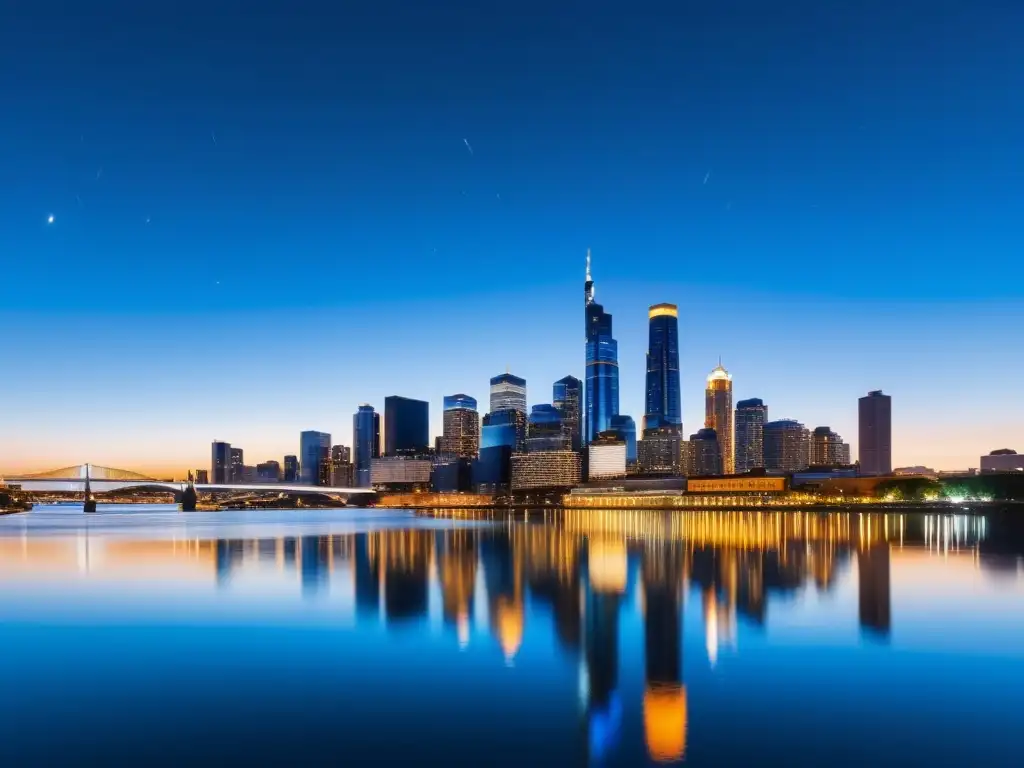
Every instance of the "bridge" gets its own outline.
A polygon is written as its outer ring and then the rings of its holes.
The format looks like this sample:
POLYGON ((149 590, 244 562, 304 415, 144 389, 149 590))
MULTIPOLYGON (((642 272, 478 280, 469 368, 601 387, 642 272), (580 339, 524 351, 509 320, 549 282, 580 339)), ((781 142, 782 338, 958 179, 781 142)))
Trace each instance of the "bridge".
MULTIPOLYGON (((282 495, 308 495, 312 494, 343 498, 347 501, 353 497, 374 497, 377 493, 369 488, 351 488, 277 483, 255 484, 196 484, 190 479, 186 481, 171 481, 157 479, 131 471, 88 464, 82 464, 38 473, 0 477, 0 482, 18 486, 25 492, 85 493, 87 512, 94 494, 133 489, 165 490, 183 498, 182 504, 188 506, 188 499, 198 493, 238 492, 242 491, 259 492, 282 495)), ((92 501, 93 510, 96 504, 92 501)))

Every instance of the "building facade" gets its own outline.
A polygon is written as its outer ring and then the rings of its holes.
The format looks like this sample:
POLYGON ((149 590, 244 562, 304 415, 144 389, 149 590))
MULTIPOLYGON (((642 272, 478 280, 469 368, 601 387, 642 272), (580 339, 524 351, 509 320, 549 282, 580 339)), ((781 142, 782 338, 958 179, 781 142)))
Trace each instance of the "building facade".
POLYGON ((720 441, 715 428, 706 427, 690 436, 688 458, 687 476, 715 476, 723 474, 724 461, 720 441))
POLYGON ((721 454, 722 464, 722 473, 733 474, 735 469, 733 410, 732 381, 730 374, 720 364, 708 375, 706 390, 706 426, 715 430, 721 454))
POLYGON ((385 434, 385 456, 405 455, 410 456, 422 456, 430 453, 429 427, 429 406, 427 402, 399 396, 387 396, 385 400, 384 426, 385 434))
POLYGON ((985 456, 980 457, 980 473, 1018 472, 1024 472, 1024 456, 1011 449, 998 449, 985 456))
POLYGON ((566 376, 553 384, 553 405, 558 410, 562 420, 563 430, 569 439, 569 443, 572 450, 579 451, 582 444, 581 417, 582 381, 572 376, 566 376))
POLYGON ((678 307, 673 304, 662 303, 653 305, 649 308, 649 344, 647 354, 645 429, 675 429, 681 433, 682 429, 679 366, 678 322, 678 307))
POLYGON ((371 460, 371 485, 375 488, 391 490, 428 490, 430 485, 432 469, 432 460, 428 458, 420 458, 399 455, 376 458, 371 460))
POLYGON ((809 465, 809 433, 804 425, 794 420, 779 420, 765 423, 763 432, 765 469, 772 472, 795 472, 805 470, 809 465))
POLYGON ((511 457, 514 452, 524 452, 526 441, 526 416, 522 411, 511 409, 504 409, 486 414, 483 420, 480 455, 474 470, 473 483, 481 492, 500 493, 509 490, 511 481, 511 457))
POLYGON ((891 397, 883 394, 882 390, 876 390, 859 399, 859 458, 861 475, 889 475, 892 470, 891 427, 891 397))
POLYGON ((231 445, 225 442, 215 441, 212 444, 211 457, 211 467, 210 474, 213 484, 228 484, 232 481, 231 468, 231 445))
POLYGON ((585 285, 585 322, 586 342, 585 353, 586 371, 583 442, 586 446, 601 433, 610 428, 612 417, 619 413, 619 380, 617 343, 612 334, 612 315, 604 311, 603 307, 594 301, 594 284, 590 268, 590 253, 588 249, 585 285))
POLYGON ((561 488, 569 488, 579 483, 581 479, 581 457, 576 451, 566 450, 543 450, 512 454, 511 460, 511 490, 516 491, 561 488))
POLYGON ((256 464, 256 473, 258 481, 262 483, 275 483, 280 482, 281 476, 281 468, 280 463, 274 460, 256 464))
POLYGON ((321 485, 325 472, 329 478, 329 468, 331 441, 331 434, 311 430, 300 433, 300 483, 308 485, 321 485))
POLYGON ((443 432, 440 442, 440 453, 452 454, 461 458, 474 459, 478 457, 480 445, 480 420, 476 399, 462 393, 443 397, 443 432))
POLYGON ((588 447, 587 480, 600 480, 622 478, 626 477, 626 443, 617 433, 606 431, 597 436, 588 447))
POLYGON ((764 425, 767 421, 767 408, 761 399, 753 398, 737 402, 734 417, 734 473, 744 473, 764 467, 764 455, 763 432, 764 425))
POLYGON ((297 455, 285 455, 283 465, 283 481, 287 483, 296 483, 299 479, 299 463, 297 455))
POLYGON ((244 476, 244 454, 243 449, 235 447, 230 448, 230 482, 239 483, 243 482, 244 476))
POLYGON ((527 452, 558 451, 570 449, 570 444, 564 431, 560 413, 552 404, 539 404, 533 406, 528 419, 525 446, 527 452))
POLYGON ((355 469, 352 460, 352 451, 348 446, 336 445, 331 447, 330 472, 329 485, 333 487, 355 487, 355 469))
POLYGON ((849 465, 850 461, 850 451, 848 446, 839 435, 826 426, 814 428, 810 436, 809 455, 809 466, 827 466, 832 467, 849 465))
POLYGON ((640 472, 644 474, 655 475, 678 476, 683 473, 681 445, 682 437, 675 426, 662 428, 649 428, 644 430, 643 437, 637 444, 637 459, 640 472))
POLYGON ((613 416, 610 423, 609 430, 618 434, 626 442, 627 456, 627 465, 637 464, 637 433, 636 424, 631 416, 620 414, 613 416))
POLYGON ((508 372, 490 379, 490 412, 495 412, 501 410, 516 410, 525 414, 527 410, 526 380, 508 372))
POLYGON ((361 404, 353 418, 353 449, 356 478, 356 487, 371 487, 372 459, 380 457, 380 418, 371 405, 361 404))

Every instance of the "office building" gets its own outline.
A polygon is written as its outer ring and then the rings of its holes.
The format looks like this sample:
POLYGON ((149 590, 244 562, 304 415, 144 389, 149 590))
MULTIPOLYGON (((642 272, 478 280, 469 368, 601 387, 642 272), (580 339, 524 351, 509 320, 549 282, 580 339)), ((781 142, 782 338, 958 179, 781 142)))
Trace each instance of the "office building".
POLYGON ((561 417, 557 409, 552 404, 539 404, 532 407, 527 424, 527 435, 525 448, 527 452, 550 451, 559 451, 569 449, 569 443, 564 432, 561 417))
POLYGON ((687 476, 715 476, 723 474, 724 461, 721 448, 721 444, 715 429, 710 427, 706 427, 690 436, 688 456, 689 462, 687 476))
POLYGON ((380 457, 380 418, 371 405, 362 403, 353 417, 353 451, 356 481, 355 487, 371 487, 371 464, 373 459, 380 457))
POLYGON ((627 465, 635 465, 637 462, 637 432, 635 423, 632 417, 626 415, 618 414, 613 416, 610 422, 609 431, 615 432, 625 441, 627 450, 627 465))
POLYGON ((230 450, 230 482, 238 483, 242 482, 244 474, 244 454, 241 448, 232 447, 230 450))
POLYGON ((490 411, 495 412, 501 410, 516 410, 525 414, 527 410, 526 380, 506 372, 490 379, 490 411))
POLYGON ((230 484, 232 481, 231 458, 231 445, 225 442, 215 441, 212 444, 211 467, 210 476, 211 474, 213 484, 230 484))
POLYGON ((300 483, 307 485, 321 485, 325 470, 329 478, 329 468, 327 468, 330 458, 331 436, 327 433, 309 430, 300 433, 300 483))
POLYGON ((980 473, 1017 472, 1024 472, 1024 456, 1011 449, 997 449, 987 455, 980 457, 980 473))
POLYGON ((736 473, 744 473, 764 467, 764 455, 763 432, 764 425, 767 421, 767 408, 761 399, 753 398, 740 401, 736 404, 734 430, 734 461, 736 473))
POLYGON ((859 458, 861 475, 890 475, 892 468, 891 445, 891 397, 883 394, 882 390, 876 390, 859 399, 859 458))
POLYGON ((772 472, 795 472, 805 470, 809 465, 809 432, 802 424, 794 420, 779 420, 765 423, 763 431, 765 470, 772 472))
POLYGON ((450 453, 439 452, 432 457, 431 490, 438 493, 448 493, 470 491, 472 487, 472 471, 475 460, 450 453))
POLYGON ((722 473, 731 474, 735 472, 733 412, 732 390, 733 386, 730 374, 720 364, 707 377, 706 398, 706 418, 705 425, 715 430, 722 457, 722 473))
POLYGON ((194 476, 194 482, 197 484, 204 485, 209 484, 209 471, 205 469, 196 469, 194 476))
POLYGON ((371 460, 371 486, 377 489, 396 491, 404 491, 429 490, 431 480, 432 464, 432 459, 401 455, 376 458, 371 460))
POLYGON ((610 429, 612 417, 619 413, 619 380, 617 342, 613 337, 612 315, 604 311, 603 307, 594 300, 595 287, 590 268, 590 252, 588 248, 585 282, 585 351, 586 373, 584 415, 584 444, 590 444, 599 434, 610 429))
POLYGON ((841 437, 827 426, 822 426, 814 429, 810 436, 809 455, 809 466, 825 466, 829 467, 844 466, 850 464, 850 453, 849 446, 843 442, 841 437))
POLYGON ((477 408, 477 401, 464 393, 443 397, 443 433, 440 440, 438 453, 450 453, 462 458, 475 459, 479 455, 480 439, 480 418, 477 408))
POLYGON ((280 481, 281 477, 281 467, 278 461, 270 460, 256 465, 256 474, 258 482, 263 483, 276 483, 280 481))
POLYGON ((649 343, 647 355, 646 392, 646 407, 644 419, 644 429, 676 429, 680 434, 682 430, 679 365, 678 326, 678 307, 673 304, 663 303, 652 305, 649 309, 649 343))
POLYGON ((355 469, 352 460, 352 453, 349 447, 342 445, 336 445, 331 447, 330 476, 329 485, 333 487, 355 487, 355 469))
POLYGON ((573 376, 566 376, 553 384, 553 405, 558 410, 562 420, 563 430, 569 439, 571 450, 579 451, 582 444, 581 417, 582 382, 573 376))
POLYGON ((299 479, 299 466, 298 457, 294 455, 284 455, 283 474, 283 480, 287 483, 296 483, 299 479))
POLYGON ((511 454, 511 491, 518 491, 563 488, 569 488, 578 484, 581 479, 581 457, 578 453, 568 449, 560 450, 541 450, 511 454))
POLYGON ((682 438, 676 426, 657 428, 649 428, 644 430, 643 437, 637 444, 637 459, 640 472, 644 474, 653 475, 680 476, 683 472, 681 446, 682 438))
POLYGON ((385 434, 385 456, 405 455, 410 456, 424 456, 430 453, 429 424, 429 403, 399 396, 390 396, 385 398, 384 430, 385 434))
POLYGON ((524 451, 526 440, 526 415, 522 410, 504 409, 486 414, 483 420, 480 455, 475 467, 473 483, 483 493, 500 493, 509 490, 511 481, 511 453, 524 451))
POLYGON ((626 477, 626 442, 616 432, 606 431, 597 435, 588 447, 587 473, 589 481, 622 478, 626 477))

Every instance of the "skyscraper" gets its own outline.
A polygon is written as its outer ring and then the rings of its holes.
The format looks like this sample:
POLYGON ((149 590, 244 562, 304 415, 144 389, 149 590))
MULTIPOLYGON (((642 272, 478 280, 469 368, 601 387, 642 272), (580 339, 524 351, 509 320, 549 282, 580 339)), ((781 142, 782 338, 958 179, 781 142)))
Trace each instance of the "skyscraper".
POLYGON ((232 481, 231 468, 231 445, 225 442, 215 441, 212 444, 211 463, 211 470, 210 475, 213 484, 228 484, 232 481))
POLYGON ((688 458, 690 463, 687 474, 691 476, 702 476, 719 475, 723 473, 723 459, 720 440, 714 428, 706 427, 690 436, 689 454, 688 458))
POLYGON ((522 451, 525 446, 526 418, 524 412, 514 409, 502 409, 485 415, 481 432, 481 444, 480 455, 474 473, 474 484, 478 486, 482 492, 496 493, 508 490, 510 482, 510 466, 512 452, 522 451))
POLYGON ((526 380, 507 372, 490 379, 490 412, 501 410, 516 410, 525 414, 527 410, 526 389, 526 380))
POLYGON ((720 364, 707 377, 706 399, 706 426, 715 429, 721 451, 723 474, 731 474, 735 473, 735 457, 733 447, 733 438, 734 434, 733 423, 732 381, 730 375, 720 364))
POLYGON ((331 437, 329 433, 324 433, 316 431, 303 431, 300 435, 300 483, 307 485, 316 485, 320 484, 321 477, 330 458, 331 437))
POLYGON ((792 420, 777 420, 765 424, 763 429, 764 451, 764 465, 766 470, 780 472, 793 472, 805 470, 809 464, 809 433, 802 423, 792 420))
POLYGON ((477 401, 464 393, 443 397, 443 433, 441 443, 442 452, 454 454, 460 458, 474 459, 478 457, 480 442, 480 418, 477 408, 477 401))
POLYGON ((849 464, 849 447, 839 435, 826 426, 814 428, 810 436, 809 455, 809 465, 814 466, 827 466, 832 467, 849 464))
POLYGON ((528 419, 526 445, 526 452, 565 450, 569 446, 562 425, 560 413, 552 404, 538 404, 533 406, 528 419))
POLYGON ((678 336, 678 310, 675 304, 662 303, 653 305, 649 308, 649 344, 647 356, 646 393, 645 429, 674 428, 681 431, 681 413, 678 336))
POLYGON ((763 432, 764 425, 767 421, 767 408, 761 399, 753 398, 737 402, 735 413, 734 438, 734 460, 736 473, 744 473, 754 469, 764 467, 764 455, 763 432))
POLYGON ((286 455, 284 458, 283 480, 287 483, 294 483, 298 481, 299 477, 299 466, 298 457, 294 455, 286 455))
POLYGON ((385 398, 385 414, 384 418, 385 438, 385 456, 408 455, 424 455, 429 453, 429 404, 425 401, 416 400, 399 396, 390 396, 385 398))
POLYGON ((891 397, 883 394, 882 390, 870 391, 868 395, 859 399, 859 449, 860 471, 862 475, 889 475, 892 470, 891 445, 891 397))
POLYGON ((380 418, 371 405, 362 403, 353 417, 353 450, 356 475, 356 487, 365 488, 371 486, 371 473, 372 459, 380 457, 380 418))
POLYGON ((582 381, 570 375, 565 377, 554 383, 553 388, 553 399, 552 403, 561 415, 563 430, 570 440, 570 446, 572 450, 579 451, 582 443, 580 412, 582 389, 582 381))
POLYGON ((588 248, 585 283, 586 389, 584 427, 584 443, 588 444, 611 426, 611 417, 619 413, 619 381, 617 343, 612 334, 612 315, 605 312, 602 306, 594 301, 594 284, 590 268, 590 252, 588 248))
POLYGON ((230 447, 230 478, 229 482, 239 483, 243 481, 244 471, 244 454, 243 449, 235 447, 230 447))
POLYGON ((631 416, 618 414, 611 418, 609 430, 615 432, 626 442, 627 450, 627 464, 635 464, 637 461, 637 434, 635 422, 631 416))

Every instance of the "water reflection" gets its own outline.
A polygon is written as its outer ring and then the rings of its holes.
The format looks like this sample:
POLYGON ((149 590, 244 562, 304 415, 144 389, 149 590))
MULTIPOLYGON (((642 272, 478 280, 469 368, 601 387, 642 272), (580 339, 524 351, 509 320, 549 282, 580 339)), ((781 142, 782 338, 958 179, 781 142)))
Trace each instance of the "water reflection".
POLYGON ((179 538, 145 540, 83 533, 73 537, 0 537, 0 583, 55 573, 116 580, 165 572, 173 579, 207 573, 211 587, 226 592, 251 567, 294 578, 301 601, 317 603, 341 588, 359 627, 377 624, 394 633, 428 626, 435 608, 445 641, 466 649, 477 627, 486 627, 506 665, 514 666, 528 644, 545 642, 527 623, 549 613, 548 635, 564 662, 577 668, 583 743, 589 762, 610 759, 638 736, 650 760, 667 763, 685 758, 692 734, 684 655, 686 627, 691 621, 703 627, 703 664, 713 670, 724 652, 741 655, 739 623, 763 633, 776 601, 791 601, 799 594, 832 595, 846 580, 856 585, 856 599, 847 606, 866 640, 889 642, 902 617, 892 606, 894 565, 907 562, 910 576, 923 560, 961 563, 975 570, 991 570, 1011 579, 1017 606, 1023 591, 1020 534, 1004 532, 992 552, 985 518, 945 516, 600 512, 551 514, 546 521, 480 528, 383 530, 358 533, 225 539, 179 538), (635 609, 642 634, 642 678, 638 695, 622 676, 631 659, 623 659, 624 624, 635 609), (639 733, 629 737, 631 718, 639 718, 639 733))

